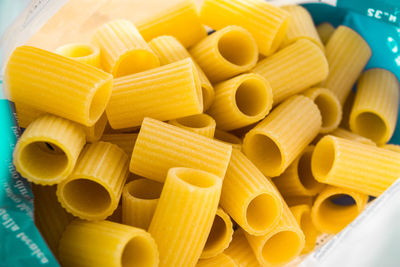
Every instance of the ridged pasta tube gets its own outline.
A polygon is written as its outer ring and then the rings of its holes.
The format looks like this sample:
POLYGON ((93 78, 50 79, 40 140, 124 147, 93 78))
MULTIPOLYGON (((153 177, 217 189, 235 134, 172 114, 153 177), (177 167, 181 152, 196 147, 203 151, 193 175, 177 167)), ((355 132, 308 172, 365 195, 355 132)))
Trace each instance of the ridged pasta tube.
POLYGON ((25 178, 34 183, 45 185, 50 185, 59 183, 65 179, 70 175, 74 168, 80 153, 85 143, 85 134, 81 126, 73 122, 50 114, 46 114, 38 118, 28 126, 18 141, 14 151, 14 158, 13 162, 18 172, 25 178))
POLYGON ((327 78, 329 69, 327 60, 323 51, 314 43, 306 39, 301 39, 277 52, 273 55, 262 60, 250 71, 259 74, 265 78, 269 83, 272 89, 273 95, 273 100, 274 106, 285 99, 306 89, 322 81, 327 78))
POLYGON ((242 146, 242 140, 236 136, 230 133, 217 129, 216 129, 214 134, 214 138, 219 141, 221 141, 228 144, 232 146, 232 148, 241 150, 242 146))
POLYGON ((327 22, 326 22, 319 24, 317 27, 317 31, 319 35, 320 39, 324 45, 328 42, 331 36, 335 30, 335 26, 334 28, 333 25, 327 22))
POLYGON ((396 127, 396 124, 399 111, 399 82, 396 76, 390 71, 384 69, 374 68, 363 73, 358 82, 356 95, 350 117, 350 129, 354 132, 362 136, 369 138, 379 145, 384 144, 389 141, 393 134, 396 127))
POLYGON ((344 129, 345 129, 349 130, 350 128, 349 121, 350 123, 350 114, 354 103, 355 97, 355 92, 351 90, 346 100, 343 105, 342 111, 343 115, 342 116, 342 120, 339 126, 344 129))
POLYGON ((311 216, 311 206, 305 205, 299 205, 290 207, 292 213, 300 227, 305 237, 305 244, 303 249, 301 253, 304 254, 311 252, 315 247, 318 234, 318 232, 315 227, 312 221, 311 216))
POLYGON ((161 182, 164 182, 166 176, 169 169, 177 166, 200 169, 214 174, 223 179, 231 156, 231 146, 200 135, 160 121, 145 117, 132 154, 130 165, 130 171, 138 175, 161 182))
POLYGON ((69 44, 56 48, 55 52, 63 56, 71 58, 80 62, 88 64, 98 68, 101 68, 100 59, 100 49, 92 44, 80 43, 73 43, 69 44))
POLYGON ((57 54, 37 48, 28 46, 22 46, 16 48, 9 59, 6 69, 4 79, 6 91, 9 95, 12 101, 30 106, 33 108, 60 116, 82 124, 86 126, 91 126, 101 117, 110 98, 112 86, 112 75, 108 74, 97 68, 57 54))
POLYGON ((380 147, 386 149, 387 149, 392 151, 400 153, 400 145, 392 144, 386 144, 380 147))
POLYGON ((107 117, 112 128, 117 129, 139 126, 146 116, 161 120, 168 120, 202 113, 203 109, 202 94, 198 73, 191 59, 185 59, 164 66, 135 74, 115 79, 115 83, 110 101, 106 109, 107 117))
POLYGON ((339 232, 355 219, 363 210, 368 200, 368 195, 362 194, 349 189, 327 186, 317 197, 313 205, 311 214, 313 223, 320 232, 335 234, 339 232), (346 197, 346 200, 342 200, 343 202, 351 199, 351 203, 338 204, 334 202, 339 202, 341 197, 346 197))
POLYGON ((248 242, 246 238, 243 230, 239 228, 239 229, 234 232, 232 240, 229 247, 223 252, 232 258, 238 266, 245 267, 256 267, 260 266, 260 265, 255 256, 253 251, 248 242))
POLYGON ((260 75, 252 73, 248 73, 237 76, 229 80, 219 83, 215 85, 215 100, 207 112, 209 114, 213 117, 218 125, 219 129, 228 131, 244 127, 262 119, 268 114, 272 107, 273 96, 271 87, 270 87, 268 82, 260 75))
POLYGON ((211 258, 199 260, 197 264, 196 263, 196 267, 238 267, 238 266, 233 259, 229 256, 223 253, 221 253, 216 256, 211 258))
POLYGON ((203 3, 200 14, 200 18, 204 24, 216 30, 218 30, 230 25, 237 25, 243 27, 251 33, 256 41, 260 53, 267 56, 273 54, 280 46, 285 36, 289 23, 290 18, 288 13, 282 9, 274 6, 261 0, 205 0, 203 3))
POLYGON ((289 207, 299 205, 303 205, 301 204, 307 205, 311 207, 313 203, 314 199, 314 197, 312 196, 292 196, 288 197, 283 198, 289 207))
POLYGON ((62 236, 59 248, 61 265, 67 267, 92 267, 90 266, 105 267, 135 266, 148 267, 157 267, 159 262, 158 255, 157 246, 150 234, 141 229, 108 221, 90 222, 76 219, 69 224, 62 236))
POLYGON ((257 46, 251 34, 243 28, 235 25, 226 27, 215 32, 208 36, 192 47, 189 51, 190 53, 212 83, 214 83, 222 81, 249 70, 257 64, 258 54, 257 46))
POLYGON ((58 185, 57 194, 59 201, 66 210, 76 216, 88 220, 102 220, 110 216, 117 207, 121 196, 122 190, 128 174, 128 157, 119 147, 113 144, 105 142, 100 142, 87 145, 82 152, 74 170, 68 178, 58 185))
POLYGON ((134 25, 130 21, 120 19, 111 21, 100 26, 95 32, 92 38, 92 42, 100 48, 101 65, 104 70, 110 73, 115 77, 120 77, 158 67, 160 64, 159 60, 140 34, 134 25))
POLYGON ((130 157, 132 154, 133 148, 135 144, 138 134, 136 133, 123 133, 119 134, 104 134, 101 138, 102 141, 108 142, 117 145, 130 157))
POLYGON ((400 154, 386 149, 364 144, 354 141, 328 135, 322 138, 316 145, 312 158, 312 171, 314 176, 318 181, 332 185, 346 188, 369 195, 378 196, 391 185, 394 181, 400 177, 400 154))
POLYGON ((102 116, 99 119, 93 126, 89 127, 83 127, 86 137, 87 142, 93 143, 94 142, 99 141, 102 136, 106 126, 108 120, 107 119, 106 113, 104 112, 102 116))
POLYGON ((198 115, 194 115, 173 120, 169 121, 169 123, 180 128, 211 138, 213 138, 215 133, 216 123, 214 119, 210 116, 206 114, 196 114, 198 115))
POLYGON ((372 140, 359 135, 350 131, 346 130, 342 128, 338 128, 329 134, 331 134, 331 135, 342 138, 358 142, 364 144, 375 146, 377 145, 372 141, 372 140))
POLYGON ((282 174, 285 170, 316 136, 320 130, 321 124, 321 117, 319 109, 312 100, 304 96, 299 95, 289 98, 276 108, 262 121, 254 128, 247 133, 244 139, 243 146, 243 151, 247 156, 260 170, 264 175, 273 177, 282 174))
POLYGON ((160 267, 167 266, 194 266, 197 262, 201 254, 210 232, 217 209, 222 185, 222 179, 217 176, 207 172, 188 168, 171 168, 168 172, 162 192, 152 220, 149 228, 149 232, 156 241, 160 255, 160 267))

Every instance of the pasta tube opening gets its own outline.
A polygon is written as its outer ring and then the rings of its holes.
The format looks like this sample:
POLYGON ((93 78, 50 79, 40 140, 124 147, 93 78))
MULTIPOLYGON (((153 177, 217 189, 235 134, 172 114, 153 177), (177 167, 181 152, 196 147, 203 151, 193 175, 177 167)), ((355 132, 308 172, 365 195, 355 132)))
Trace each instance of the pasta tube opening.
POLYGON ((91 124, 86 126, 93 126, 100 118, 105 111, 105 109, 107 105, 111 95, 110 87, 110 83, 107 82, 102 84, 98 87, 91 100, 89 108, 89 124, 91 124))
POLYGON ((311 216, 311 210, 310 206, 306 205, 296 205, 298 206, 290 207, 291 211, 295 217, 305 237, 305 245, 302 251, 302 254, 307 253, 313 250, 316 244, 316 241, 318 233, 312 221, 311 216))
POLYGON ((99 54, 99 49, 96 47, 92 45, 88 44, 79 44, 75 43, 77 44, 70 44, 62 46, 56 49, 56 52, 64 56, 74 58, 80 58, 87 57, 92 55, 99 54))
POLYGON ((356 117, 354 121, 353 127, 353 131, 360 135, 370 139, 374 141, 378 142, 383 139, 384 139, 388 132, 390 131, 386 121, 381 117, 377 114, 370 112, 360 112, 356 117))
POLYGON ((130 195, 135 198, 150 200, 158 199, 160 197, 163 185, 164 184, 147 179, 138 179, 133 181, 126 185, 126 189, 129 194, 130 195))
POLYGON ((200 171, 196 169, 184 168, 174 168, 169 170, 169 175, 175 176, 177 177, 184 182, 191 186, 199 188, 210 188, 214 186, 215 186, 216 182, 215 176, 214 175, 210 175, 210 173, 204 171, 200 171))
POLYGON ((216 124, 215 123, 211 117, 205 114, 196 114, 198 115, 194 115, 186 117, 176 119, 176 122, 181 125, 186 127, 195 128, 203 128, 208 127, 212 124, 216 124))
POLYGON ((335 150, 335 146, 332 140, 328 138, 324 138, 319 141, 314 150, 312 157, 312 163, 311 161, 312 171, 313 175, 319 180, 323 180, 329 173, 333 167, 335 161, 335 157, 336 153, 335 150))
POLYGON ((322 185, 315 178, 312 173, 311 164, 313 149, 312 149, 305 151, 301 156, 299 160, 297 168, 300 181, 304 188, 312 192, 319 192, 321 188, 322 185))
POLYGON ((265 84, 260 82, 258 79, 246 79, 240 84, 235 93, 235 98, 236 104, 240 111, 244 114, 248 116, 256 116, 261 113, 265 113, 265 110, 268 105, 270 109, 270 105, 267 104, 270 102, 268 92, 265 88, 265 84))
POLYGON ((267 240, 263 247, 262 252, 262 256, 267 263, 274 264, 278 264, 286 262, 297 255, 299 251, 299 247, 303 245, 301 238, 298 233, 288 230, 278 232, 267 240))
POLYGON ((247 207, 246 214, 246 218, 248 225, 252 228, 257 231, 262 231, 268 228, 275 223, 277 218, 279 217, 281 212, 278 208, 276 197, 272 195, 263 193, 257 196, 251 200, 247 207))
POLYGON ((121 258, 121 267, 136 266, 155 266, 154 260, 155 262, 154 255, 154 245, 151 239, 145 236, 135 236, 127 242, 124 247, 121 258))
POLYGON ((135 73, 141 72, 149 69, 154 68, 158 65, 158 60, 152 52, 148 50, 142 49, 137 49, 123 55, 116 63, 114 70, 114 77, 120 77, 135 73))

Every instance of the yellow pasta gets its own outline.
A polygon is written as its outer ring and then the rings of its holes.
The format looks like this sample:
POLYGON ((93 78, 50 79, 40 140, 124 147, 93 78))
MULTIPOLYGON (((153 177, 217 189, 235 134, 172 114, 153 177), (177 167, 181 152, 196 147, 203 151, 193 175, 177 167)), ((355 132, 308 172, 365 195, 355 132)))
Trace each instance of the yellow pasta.
POLYGON ((47 114, 38 118, 28 126, 18 141, 14 151, 13 162, 18 172, 25 178, 34 183, 45 185, 50 185, 59 183, 70 175, 73 170, 79 155, 85 143, 85 135, 81 126, 75 123, 53 115, 47 114))
POLYGON ((325 44, 329 41, 329 40, 331 36, 335 30, 335 26, 334 28, 333 25, 327 22, 326 22, 319 24, 317 27, 317 31, 319 35, 320 39, 324 45, 325 44))
POLYGON ((350 114, 354 103, 355 97, 355 92, 351 90, 344 104, 343 105, 343 112, 342 120, 339 126, 345 129, 350 129, 349 120, 350 122, 350 114))
POLYGON ((102 68, 106 71, 110 73, 115 77, 120 77, 158 67, 160 64, 159 60, 140 34, 134 25, 130 21, 121 19, 119 20, 114 20, 102 25, 97 29, 92 38, 92 42, 99 47, 101 52, 100 55, 102 68))
POLYGON ((73 220, 67 227, 61 239, 59 248, 61 265, 67 267, 88 267, 92 266, 103 267, 135 266, 148 267, 157 267, 159 262, 158 255, 157 246, 150 234, 141 229, 108 221, 91 222, 80 220, 73 220))
POLYGON ((27 128, 29 124, 33 122, 34 120, 43 115, 47 113, 46 112, 36 109, 28 105, 15 102, 15 109, 19 127, 23 128, 27 128))
POLYGON ((55 50, 57 54, 71 58, 80 62, 88 64, 93 66, 99 68, 101 67, 100 60, 100 50, 98 47, 91 44, 79 43, 73 43, 71 44, 64 45, 60 47, 59 47, 55 50))
POLYGON ((312 215, 312 221, 316 228, 321 232, 335 234, 339 232, 357 217, 363 210, 368 200, 368 195, 362 194, 349 189, 327 186, 317 197, 312 208, 311 217, 312 215), (340 199, 341 198, 344 203, 340 204, 340 199))
POLYGON ((183 0, 176 4, 154 16, 152 16, 137 23, 138 28, 145 40, 149 41, 158 36, 165 35, 171 35, 178 39, 185 47, 189 47, 200 41, 202 39, 207 36, 206 30, 200 21, 199 15, 194 1, 190 0, 183 0))
POLYGON ((85 127, 83 128, 85 132, 87 142, 91 142, 92 143, 100 140, 101 136, 102 136, 106 126, 107 122, 107 117, 105 111, 102 116, 99 119, 93 126, 89 127, 85 127))
POLYGON ((342 138, 358 142, 364 144, 375 146, 377 146, 376 145, 372 140, 359 135, 355 133, 349 131, 342 128, 338 128, 329 134, 331 134, 331 135, 342 138))
POLYGON ((108 142, 114 144, 118 146, 129 156, 131 156, 138 134, 136 133, 122 133, 120 134, 104 134, 101 138, 102 141, 108 142))
POLYGON ((163 185, 160 183, 147 179, 137 179, 132 181, 125 185, 123 190, 122 197, 122 222, 125 224, 141 228, 147 230, 148 226, 149 226, 155 210, 160 196, 163 185))
POLYGON ((277 187, 279 191, 284 197, 291 196, 313 196, 319 193, 323 189, 324 185, 318 182, 314 177, 311 170, 311 160, 312 154, 314 150, 314 146, 308 146, 280 176, 276 177, 273 181, 277 187))
POLYGON ((248 157, 260 170, 264 175, 273 177, 281 175, 284 171, 317 135, 321 126, 321 116, 318 108, 311 99, 304 96, 293 96, 285 101, 271 112, 268 116, 255 127, 246 134, 243 144, 243 151, 248 157))
POLYGON ((341 121, 342 117, 342 108, 340 103, 335 94, 331 91, 325 88, 312 88, 307 90, 302 94, 312 99, 319 109, 321 113, 322 120, 322 124, 320 132, 323 133, 327 133, 331 132, 338 127, 341 121))
MULTIPOLYGON (((169 64, 183 59, 190 58, 191 56, 184 46, 175 38, 172 36, 159 36, 150 41, 149 45, 160 60, 161 65, 169 64)), ((203 71, 195 61, 193 62, 196 67, 198 72, 202 90, 204 110, 207 110, 213 101, 214 99, 214 89, 209 80, 203 71)))
POLYGON ((343 105, 351 89, 367 63, 371 56, 371 49, 363 38, 353 30, 345 26, 339 26, 334 32, 326 45, 325 55, 328 61, 330 70, 327 79, 320 84, 321 87, 326 88, 334 92, 338 98, 340 103, 343 105))
POLYGON ((87 126, 92 126, 100 117, 103 113, 111 95, 112 80, 112 76, 94 67, 60 55, 37 48, 28 46, 22 46, 16 48, 8 61, 4 77, 5 89, 12 101, 23 104, 42 111, 50 113, 69 119, 87 126))
POLYGON ((197 262, 210 232, 217 209, 220 196, 222 181, 219 177, 208 172, 187 168, 171 168, 168 172, 162 192, 152 220, 149 228, 149 232, 156 241, 160 255, 160 267, 167 266, 194 266, 197 262))
POLYGON ((267 56, 273 54, 280 46, 285 36, 289 23, 290 18, 288 13, 282 9, 271 5, 261 0, 205 0, 203 3, 200 15, 202 22, 206 25, 216 30, 218 30, 230 25, 237 25, 243 27, 251 33, 256 41, 260 53, 267 56))
POLYGON ((274 106, 285 99, 306 89, 324 80, 328 75, 328 63, 322 50, 312 42, 306 39, 301 39, 277 52, 273 55, 257 63, 257 65, 250 71, 259 74, 265 78, 269 82, 273 92, 273 100, 274 106))
POLYGON ((249 70, 256 65, 258 57, 258 51, 257 46, 251 34, 243 28, 235 25, 224 28, 213 33, 199 42, 190 49, 190 52, 195 61, 196 61, 212 83, 214 83, 222 81, 249 70))
POLYGON ((118 223, 122 223, 122 206, 120 203, 117 208, 117 209, 114 210, 113 214, 108 217, 107 218, 106 220, 118 223))
POLYGON ((173 167, 186 167, 200 169, 214 174, 223 179, 231 156, 231 146, 200 135, 160 121, 149 118, 145 118, 138 136, 133 152, 130 164, 130 171, 141 176, 158 181, 163 182, 169 169, 173 167))
POLYGON ((304 254, 311 252, 315 247, 318 234, 318 232, 313 224, 311 217, 311 206, 305 205, 299 205, 290 207, 292 213, 300 227, 305 237, 305 244, 303 249, 301 253, 304 254))
POLYGON ((314 198, 313 196, 289 196, 284 198, 285 201, 289 207, 299 205, 305 205, 312 206, 314 198))
POLYGON ((196 267, 238 267, 238 266, 232 258, 223 253, 221 253, 214 257, 207 259, 199 260, 197 264, 196 263, 196 267))
POLYGON ((394 152, 386 149, 364 144, 354 141, 332 136, 325 136, 317 144, 312 157, 312 171, 314 176, 318 181, 332 185, 346 188, 369 195, 378 196, 391 185, 394 181, 400 177, 400 153, 394 152))
POLYGON ((272 103, 273 99, 272 90, 267 81, 261 75, 251 73, 240 75, 228 80, 215 85, 215 100, 207 112, 209 114, 213 117, 221 130, 231 130, 241 128, 256 122, 264 118, 269 112, 272 107, 272 103))
POLYGON ((100 142, 87 145, 82 152, 74 170, 68 178, 58 185, 57 192, 58 199, 66 210, 76 216, 88 220, 103 220, 112 214, 117 207, 121 196, 122 190, 128 174, 128 157, 119 147, 113 144, 105 142, 100 142))
POLYGON ((263 266, 282 265, 290 261, 300 254, 304 247, 305 243, 305 237, 297 222, 286 203, 282 203, 284 208, 281 218, 277 226, 265 235, 261 236, 255 236, 245 233, 247 239, 259 263, 263 266))
POLYGON ((386 144, 380 147, 386 149, 387 149, 392 151, 400 153, 400 145, 392 144, 386 144))
POLYGON ((217 129, 216 129, 214 134, 214 138, 219 141, 221 141, 230 145, 235 149, 241 150, 242 146, 242 140, 234 135, 230 133, 217 129))
POLYGON ((287 46, 295 42, 300 39, 307 39, 313 42, 317 45, 323 50, 325 49, 315 26, 312 18, 309 12, 303 7, 299 5, 291 5, 287 6, 283 6, 282 9, 286 11, 290 14, 290 21, 289 26, 287 30, 285 38, 282 44, 283 47, 287 46))
POLYGON ((385 144, 392 136, 396 127, 396 124, 399 111, 399 82, 396 76, 391 72, 384 69, 374 68, 363 73, 358 82, 356 95, 350 117, 350 127, 352 131, 370 139, 379 145, 385 144))
POLYGON ((223 252, 229 245, 232 239, 233 232, 233 225, 231 220, 229 216, 222 208, 218 208, 213 222, 212 227, 201 255, 199 259, 207 259, 215 257, 223 252))
POLYGON ((168 120, 202 113, 203 109, 202 96, 201 88, 197 70, 191 59, 185 59, 161 67, 131 75, 115 79, 112 95, 106 111, 109 122, 112 128, 117 129, 139 126, 146 116, 161 120, 168 120))
POLYGON ((169 123, 180 128, 211 138, 213 138, 215 133, 216 123, 214 119, 208 115, 206 114, 196 114, 198 115, 194 115, 173 120, 169 121, 169 123))
POLYGON ((228 248, 223 252, 232 258, 238 266, 245 267, 256 267, 260 266, 248 242, 242 229, 239 229, 234 232, 232 240, 228 248))

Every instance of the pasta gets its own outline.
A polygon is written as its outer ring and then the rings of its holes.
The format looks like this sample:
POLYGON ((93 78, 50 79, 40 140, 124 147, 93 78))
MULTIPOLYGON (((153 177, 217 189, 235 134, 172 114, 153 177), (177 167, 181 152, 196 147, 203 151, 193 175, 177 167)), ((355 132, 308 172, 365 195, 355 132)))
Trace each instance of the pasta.
POLYGON ((284 10, 271 5, 261 0, 204 0, 200 14, 201 21, 206 25, 216 30, 218 30, 230 25, 237 25, 243 27, 253 35, 258 47, 260 53, 267 56, 273 54, 280 46, 285 36, 289 23, 289 14, 284 10))
POLYGON ((364 144, 369 145, 376 146, 376 145, 372 140, 359 135, 355 133, 349 131, 342 128, 338 128, 332 132, 331 131, 331 135, 342 138, 358 142, 364 144))
POLYGON ((350 122, 350 114, 354 103, 355 97, 355 92, 351 90, 344 104, 343 105, 343 112, 342 120, 340 124, 340 128, 341 127, 344 129, 350 129, 349 120, 350 122))
POLYGON ((251 71, 251 72, 259 74, 265 78, 269 83, 272 89, 273 95, 273 103, 275 105, 281 102, 285 99, 306 89, 313 85, 322 81, 328 76, 328 63, 322 50, 312 42, 306 39, 302 39, 282 49, 276 53, 260 61, 251 71))
POLYGON ((225 80, 243 72, 250 70, 256 64, 258 57, 258 51, 257 46, 251 34, 243 28, 238 26, 228 26, 213 33, 192 47, 189 51, 192 56, 213 84, 214 83, 225 80))
POLYGON ((325 233, 335 234, 339 232, 358 216, 363 210, 368 200, 368 195, 362 194, 349 189, 327 186, 317 197, 312 208, 312 212, 311 214, 313 223, 318 230, 325 233), (347 203, 340 204, 340 198, 344 197, 348 198, 341 201, 344 202, 349 202, 348 199, 350 199, 350 205, 347 203))
POLYGON ((118 223, 122 223, 122 206, 120 203, 117 208, 117 209, 114 210, 113 214, 108 217, 107 218, 106 220, 118 223))
POLYGON ((208 259, 199 260, 197 264, 196 263, 196 267, 236 267, 238 266, 232 258, 223 253, 221 253, 216 256, 208 259))
POLYGON ((214 119, 208 115, 206 114, 196 114, 198 115, 194 115, 173 120, 169 121, 169 123, 180 128, 211 138, 213 138, 215 133, 216 123, 214 119))
POLYGON ((56 48, 55 52, 63 56, 68 57, 69 57, 80 62, 88 64, 98 68, 101 68, 100 59, 100 49, 97 47, 91 44, 79 43, 71 43, 73 44, 69 44, 56 48))
POLYGON ((338 98, 340 103, 343 105, 351 89, 367 63, 371 56, 371 49, 363 38, 351 29, 345 26, 339 26, 334 32, 327 43, 325 52, 329 65, 330 70, 327 79, 320 84, 321 87, 326 88, 334 92, 338 98))
POLYGON ((159 60, 145 41, 136 28, 129 20, 114 20, 102 25, 97 29, 92 38, 92 42, 100 48, 101 65, 104 70, 110 73, 115 77, 120 77, 158 67, 160 64, 159 60))
POLYGON ((14 151, 13 162, 18 172, 25 178, 34 183, 44 185, 51 185, 59 183, 68 177, 73 170, 79 155, 85 143, 85 135, 81 126, 75 123, 53 115, 47 114, 38 118, 28 126, 18 141, 14 151))
POLYGON ((146 230, 150 224, 152 218, 158 202, 163 186, 162 184, 151 180, 145 179, 137 179, 132 181, 125 185, 123 190, 122 197, 122 220, 123 224, 125 224, 141 228, 146 230))
POLYGON ((6 86, 5 88, 8 93, 11 100, 22 105, 28 105, 36 109, 63 117, 82 124, 86 126, 92 126, 100 117, 103 113, 111 95, 112 80, 112 76, 94 67, 60 55, 37 48, 28 46, 20 46, 15 49, 8 62, 6 68, 4 80, 6 86), (42 79, 45 72, 46 78, 42 79))
POLYGON ((108 142, 114 144, 118 146, 129 156, 131 155, 138 135, 137 133, 122 133, 120 134, 104 134, 101 138, 102 141, 108 142))
POLYGON ((336 129, 339 125, 341 121, 342 117, 342 108, 335 94, 331 91, 325 88, 311 88, 302 93, 307 97, 311 98, 318 107, 321 113, 322 120, 322 124, 320 132, 323 133, 327 133, 331 132, 336 129))
POLYGON ((205 245, 201 255, 199 259, 209 259, 221 254, 229 245, 232 239, 233 232, 233 225, 231 220, 229 216, 222 208, 218 208, 211 228, 210 234, 209 234, 205 245))
POLYGON ((290 197, 285 197, 284 199, 288 206, 290 207, 298 205, 307 205, 311 207, 313 205, 313 201, 314 197, 312 196, 288 196, 290 197))
POLYGON ((202 39, 208 35, 203 25, 201 24, 196 5, 193 0, 183 0, 160 13, 152 17, 150 17, 137 23, 137 27, 144 38, 148 41, 152 40, 155 37, 163 35, 171 35, 178 39, 185 47, 189 47, 200 41, 202 39))
POLYGON ((191 59, 185 59, 161 67, 131 75, 115 79, 113 91, 110 101, 106 109, 107 117, 112 128, 117 129, 139 126, 146 116, 161 120, 168 120, 202 113, 203 109, 202 96, 198 74, 196 69, 191 59))
POLYGON ((29 124, 33 122, 34 120, 43 115, 47 113, 40 110, 33 108, 32 107, 28 105, 15 102, 15 109, 19 127, 23 128, 27 128, 29 124))
POLYGON ((327 22, 325 22, 320 24, 317 27, 317 31, 319 35, 320 39, 324 45, 328 42, 331 36, 335 30, 336 29, 332 26, 333 25, 327 22))
POLYGON ((249 73, 247 74, 243 74, 231 79, 215 85, 215 99, 208 112, 215 120, 220 130, 231 130, 240 128, 256 122, 264 118, 269 112, 272 107, 273 96, 272 95, 272 90, 267 81, 258 74, 249 73))
MULTIPOLYGON (((149 45, 160 60, 161 65, 169 64, 183 59, 190 58, 191 56, 184 46, 176 39, 172 36, 159 36, 150 41, 149 45)), ((204 110, 207 110, 210 106, 214 99, 214 89, 209 80, 203 71, 197 63, 193 61, 194 65, 195 65, 198 72, 202 90, 203 100, 203 104, 204 110)))
POLYGON ((118 146, 105 142, 100 142, 87 145, 82 152, 74 170, 68 178, 58 185, 57 194, 59 201, 66 210, 76 216, 88 220, 103 220, 112 214, 117 207, 121 196, 122 190, 128 174, 128 157, 118 146))
POLYGON ((318 46, 324 51, 325 49, 323 44, 317 31, 312 18, 309 12, 303 7, 299 5, 290 5, 286 6, 283 6, 282 9, 288 12, 290 16, 290 21, 288 29, 285 37, 282 44, 283 47, 287 46, 295 42, 300 39, 307 39, 313 42, 318 46))
POLYGON ((107 119, 106 113, 104 112, 102 116, 99 119, 93 126, 89 127, 85 127, 83 128, 85 132, 87 142, 93 143, 94 142, 99 141, 102 136, 106 126, 108 120, 107 119))
POLYGON ((358 82, 356 95, 350 117, 350 127, 352 131, 370 139, 379 145, 384 144, 389 141, 393 134, 395 129, 399 110, 399 82, 396 76, 389 71, 377 68, 368 70, 361 76, 358 82))
POLYGON ((91 266, 104 267, 131 266, 156 267, 159 264, 157 246, 150 234, 141 229, 108 221, 91 222, 80 220, 73 220, 67 227, 62 236, 59 248, 61 265, 67 267, 87 267, 91 266))
POLYGON ((279 193, 273 185, 251 162, 240 150, 233 149, 231 158, 224 180, 221 196, 220 204, 224 209, 233 219, 237 223, 247 232, 254 235, 263 235, 270 231, 277 224, 282 213, 282 201, 279 193))
POLYGON ((219 141, 221 141, 230 145, 235 149, 241 150, 242 144, 242 140, 234 135, 230 133, 222 131, 223 130, 216 129, 214 134, 214 138, 219 141))
POLYGON ((312 171, 315 178, 320 182, 332 185, 346 188, 369 195, 378 196, 392 184, 400 175, 400 154, 389 150, 367 145, 354 141, 332 136, 325 136, 316 145, 312 158, 312 171))
POLYGON ((247 133, 243 142, 243 150, 246 155, 260 170, 264 175, 273 177, 278 176, 289 166, 316 136, 320 129, 321 125, 321 116, 318 108, 313 101, 306 97, 302 96, 293 96, 285 101, 271 112, 269 115, 254 128, 247 133))
POLYGON ((239 229, 234 232, 232 240, 229 247, 223 252, 232 258, 238 266, 245 267, 256 267, 260 266, 246 238, 243 230, 239 228, 239 229))
POLYGON ((386 144, 380 147, 386 149, 387 149, 392 151, 400 153, 400 145, 390 144, 386 144))
POLYGON ((170 168, 179 166, 200 169, 214 174, 223 179, 231 156, 231 146, 185 130, 163 122, 149 118, 144 118, 133 152, 130 164, 130 171, 138 175, 161 182, 164 182, 167 173, 170 168))
POLYGON ((324 185, 318 182, 313 176, 311 169, 311 160, 312 154, 314 150, 314 146, 308 146, 295 160, 279 177, 274 178, 273 182, 277 187, 279 191, 284 197, 291 196, 313 196, 319 193, 323 189, 324 185))
POLYGON ((221 191, 222 179, 208 172, 187 168, 171 168, 168 172, 162 192, 152 220, 149 228, 149 232, 156 241, 160 255, 160 267, 165 266, 194 266, 197 262, 210 232, 217 209, 221 191))
POLYGON ((290 207, 290 209, 305 236, 305 244, 303 249, 301 253, 304 254, 311 252, 315 247, 318 234, 318 232, 313 224, 311 217, 311 207, 307 205, 296 205, 298 206, 294 206, 290 207))

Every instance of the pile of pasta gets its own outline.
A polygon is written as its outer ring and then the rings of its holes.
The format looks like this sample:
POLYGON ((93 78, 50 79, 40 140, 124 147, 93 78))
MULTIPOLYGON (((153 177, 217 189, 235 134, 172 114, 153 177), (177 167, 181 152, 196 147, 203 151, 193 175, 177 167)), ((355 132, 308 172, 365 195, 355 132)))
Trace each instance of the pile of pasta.
POLYGON ((193 1, 185 0, 162 13, 135 25, 124 19, 110 21, 96 29, 90 44, 68 44, 52 52, 28 46, 17 47, 8 61, 5 78, 7 93, 15 105, 19 125, 25 129, 15 148, 14 163, 20 174, 31 182, 35 198, 35 222, 60 263, 66 266, 279 266, 313 250, 319 233, 338 233, 362 212, 370 196, 377 197, 400 176, 399 146, 387 144, 395 129, 399 105, 399 84, 395 75, 384 69, 363 70, 371 55, 371 49, 361 36, 346 26, 333 27, 325 23, 316 28, 309 13, 301 6, 275 7, 261 0, 205 0, 199 14, 193 1), (216 31, 208 36, 204 24, 216 31))

